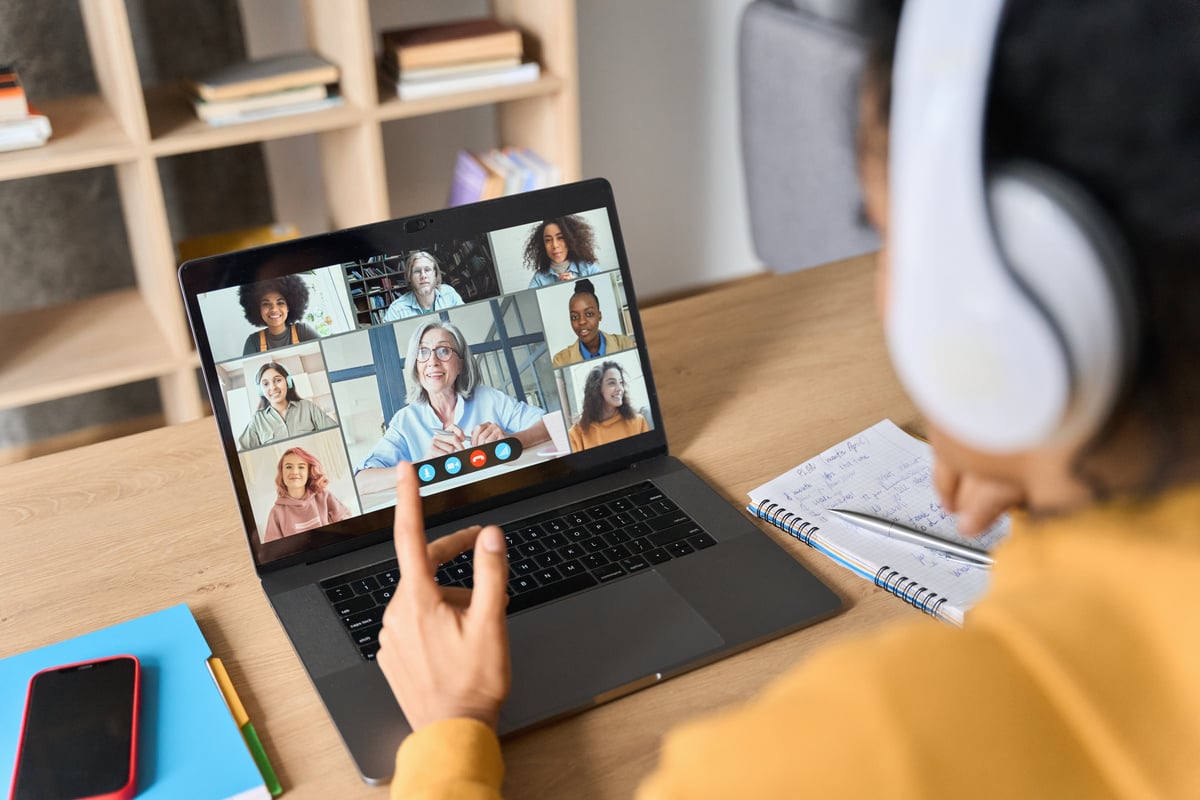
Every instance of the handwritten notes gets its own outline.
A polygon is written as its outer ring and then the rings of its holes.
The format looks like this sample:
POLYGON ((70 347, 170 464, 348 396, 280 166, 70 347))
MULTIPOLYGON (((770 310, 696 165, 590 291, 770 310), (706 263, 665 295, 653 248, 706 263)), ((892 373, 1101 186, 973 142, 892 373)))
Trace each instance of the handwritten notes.
POLYGON ((895 594, 900 588, 911 603, 919 590, 925 606, 927 597, 937 595, 939 616, 960 624, 963 614, 987 588, 988 570, 944 555, 936 551, 864 531, 827 513, 827 509, 840 508, 885 518, 948 540, 990 549, 1008 533, 1008 519, 1001 519, 979 539, 966 539, 957 533, 955 519, 940 506, 933 486, 931 452, 927 444, 904 433, 891 420, 885 420, 836 445, 750 492, 751 508, 764 508, 772 502, 808 523, 813 544, 846 567, 883 585, 895 594))

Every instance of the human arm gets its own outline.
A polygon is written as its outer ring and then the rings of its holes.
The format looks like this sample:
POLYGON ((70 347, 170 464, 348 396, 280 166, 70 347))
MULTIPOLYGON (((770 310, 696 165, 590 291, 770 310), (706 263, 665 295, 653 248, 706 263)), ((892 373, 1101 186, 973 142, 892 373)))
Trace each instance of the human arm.
POLYGON ((243 356, 249 356, 260 352, 260 345, 261 331, 256 331, 247 337, 243 350, 243 356))
POLYGON ((505 614, 507 565, 503 535, 496 526, 469 528, 427 544, 415 473, 410 464, 402 464, 394 471, 397 495, 394 538, 401 579, 384 615, 377 662, 414 731, 398 750, 392 797, 498 797, 503 770, 494 731, 501 707, 512 683, 505 614), (443 590, 433 580, 438 565, 474 547, 474 590, 443 590))
POLYGON ((392 490, 395 481, 394 466, 402 461, 412 461, 412 452, 408 440, 403 431, 403 417, 409 409, 407 407, 397 412, 392 418, 382 436, 370 453, 355 471, 355 480, 360 494, 369 494, 392 490))
POLYGON ((257 427, 254 422, 254 418, 252 418, 238 439, 239 449, 246 450, 261 445, 262 443, 257 427))
POLYGON ((331 492, 325 492, 326 512, 327 518, 329 522, 337 522, 349 518, 352 514, 351 510, 331 492))
POLYGON ((284 535, 280 524, 276 506, 272 506, 270 513, 269 511, 263 542, 281 539, 284 535))

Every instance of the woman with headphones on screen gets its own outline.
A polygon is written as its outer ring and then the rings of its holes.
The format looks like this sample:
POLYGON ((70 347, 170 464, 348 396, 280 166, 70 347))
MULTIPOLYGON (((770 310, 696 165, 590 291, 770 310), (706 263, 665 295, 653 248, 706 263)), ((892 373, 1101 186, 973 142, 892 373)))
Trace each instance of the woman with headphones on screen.
MULTIPOLYGON (((831 648, 778 679, 760 698, 670 733, 639 797, 1200 797, 1200 288, 1200 8, 1193 0, 907 0, 898 36, 894 2, 861 92, 860 165, 870 216, 882 233, 880 298, 890 351, 904 384, 930 420, 942 501, 975 532, 1008 504, 1018 504, 1011 537, 997 552, 990 589, 958 630, 921 617, 831 648)), ((462 531, 426 547, 412 469, 399 469, 396 542, 403 578, 385 615, 378 661, 414 730, 398 751, 393 797, 497 797, 504 768, 493 729, 510 683, 505 621, 505 546, 498 527, 462 531), (465 611, 438 595, 428 566, 475 547, 475 590, 465 611)))
POLYGON ((315 403, 299 396, 292 377, 284 366, 275 362, 267 362, 260 367, 256 375, 256 384, 260 398, 258 408, 238 440, 239 448, 243 450, 305 433, 331 428, 338 423, 315 403))

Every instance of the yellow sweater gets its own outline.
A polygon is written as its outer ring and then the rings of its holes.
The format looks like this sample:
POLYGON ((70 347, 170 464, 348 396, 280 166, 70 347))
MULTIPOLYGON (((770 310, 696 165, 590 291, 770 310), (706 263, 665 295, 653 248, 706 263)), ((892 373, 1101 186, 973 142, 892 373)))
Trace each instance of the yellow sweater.
POLYGON ((626 419, 617 414, 606 420, 592 424, 585 429, 577 422, 567 432, 572 451, 576 452, 612 442, 650 430, 646 420, 636 412, 632 419, 626 419))
MULTIPOLYGON (((753 702, 686 725, 666 736, 658 769, 642 783, 638 798, 826 797, 967 798, 1200 798, 1200 484, 1145 504, 1121 503, 1047 521, 1015 520, 1013 537, 998 552, 990 592, 969 615, 961 631, 923 617, 827 650, 779 679, 753 702)), ((494 733, 476 721, 450 720, 428 726, 407 739, 399 751, 392 797, 498 797, 503 770, 494 733)))

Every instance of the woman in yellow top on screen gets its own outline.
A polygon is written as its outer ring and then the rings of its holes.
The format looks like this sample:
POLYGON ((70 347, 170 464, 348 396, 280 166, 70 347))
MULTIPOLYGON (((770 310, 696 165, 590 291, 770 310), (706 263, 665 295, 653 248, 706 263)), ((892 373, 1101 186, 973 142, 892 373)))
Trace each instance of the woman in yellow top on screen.
POLYGON ((559 367, 581 362, 636 347, 636 343, 633 337, 620 334, 608 334, 601 331, 599 325, 603 318, 592 282, 587 279, 580 279, 575 283, 574 292, 569 301, 570 324, 579 340, 555 354, 552 359, 552 366, 559 367))
POLYGON ((595 274, 600 271, 596 262, 594 233, 592 227, 577 214, 544 221, 534 228, 526 242, 523 261, 526 267, 535 270, 528 288, 536 288, 595 274))
POLYGON ((319 338, 317 331, 307 324, 301 321, 307 309, 309 290, 303 279, 296 275, 288 275, 277 278, 245 285, 239 288, 238 296, 247 320, 254 326, 265 324, 265 328, 251 334, 246 341, 242 355, 250 355, 319 338))
POLYGON ((409 291, 402 294, 390 304, 382 318, 382 322, 390 322, 443 309, 463 305, 463 299, 452 286, 443 283, 443 277, 439 262, 430 252, 418 250, 411 253, 405 258, 405 275, 409 291))
POLYGON ((580 421, 569 429, 568 436, 573 452, 608 443, 650 430, 646 420, 632 408, 629 399, 628 387, 623 368, 616 361, 606 361, 590 371, 585 383, 580 421))

